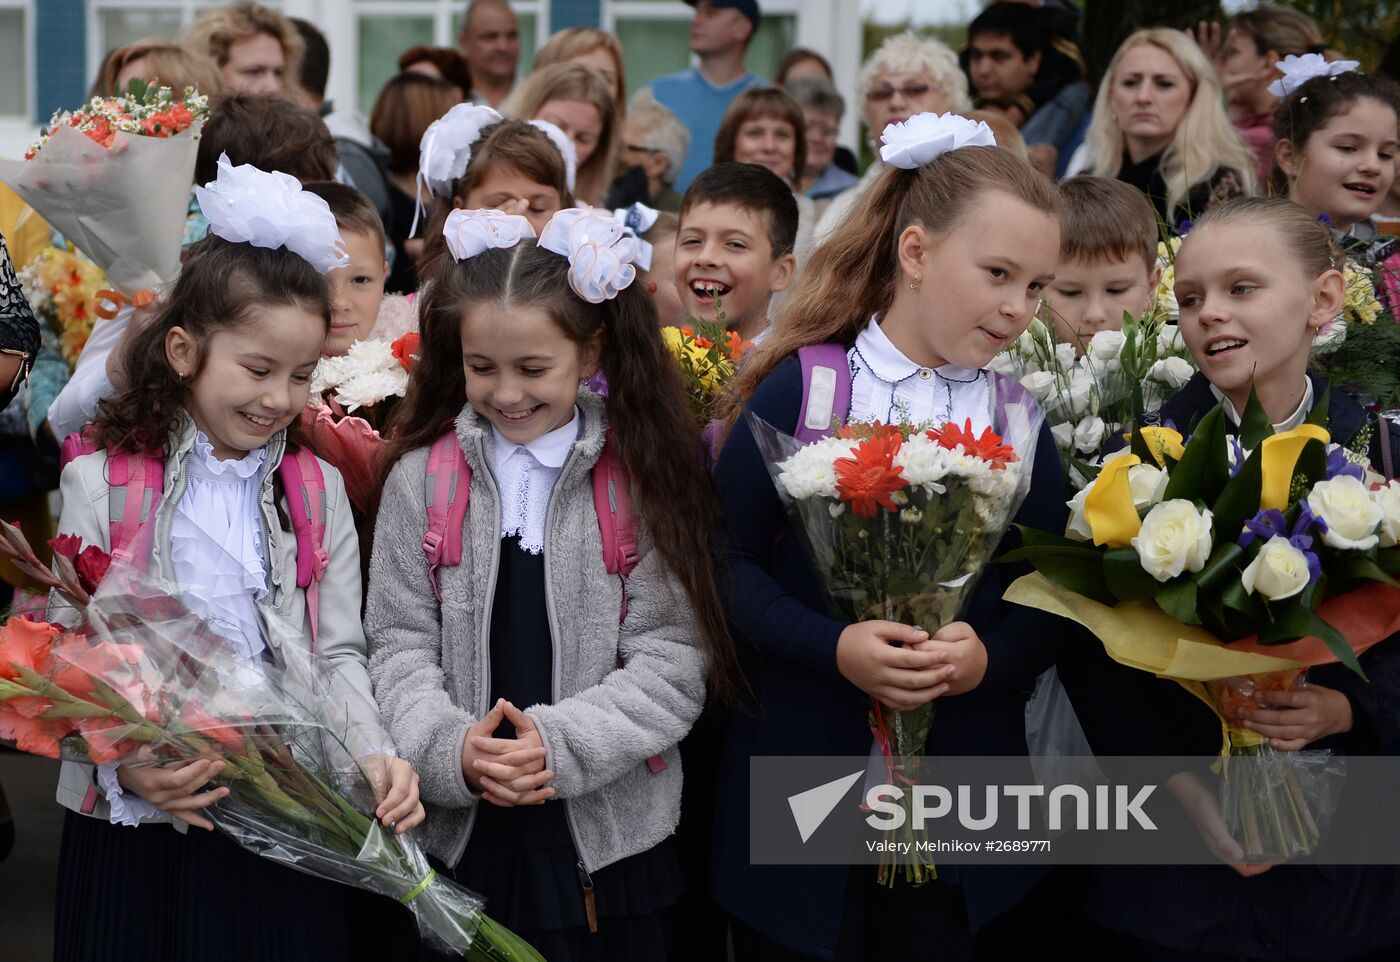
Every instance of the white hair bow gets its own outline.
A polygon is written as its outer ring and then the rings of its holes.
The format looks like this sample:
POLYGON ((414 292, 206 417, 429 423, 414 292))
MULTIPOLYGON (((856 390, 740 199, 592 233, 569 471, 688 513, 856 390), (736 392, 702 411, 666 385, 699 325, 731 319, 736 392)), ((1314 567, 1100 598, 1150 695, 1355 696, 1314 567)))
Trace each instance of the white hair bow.
POLYGON ((349 258, 333 214, 324 199, 303 189, 295 178, 285 173, 263 171, 251 165, 232 165, 225 152, 218 158, 216 180, 194 190, 202 212, 209 222, 211 231, 224 240, 271 249, 284 248, 301 257, 323 274, 335 268, 348 266, 349 258))
POLYGON ((1267 87, 1268 92, 1278 98, 1283 99, 1311 79, 1322 76, 1336 76, 1357 70, 1360 65, 1359 61, 1349 60, 1328 61, 1323 55, 1316 53, 1309 53, 1301 55, 1288 55, 1276 65, 1281 76, 1267 87))
POLYGON ((636 263, 643 270, 650 271, 653 250, 652 245, 643 239, 642 235, 653 227, 659 217, 659 211, 637 202, 626 208, 615 209, 613 215, 639 240, 639 253, 636 263))
POLYGON ((572 141, 561 128, 549 121, 536 119, 529 121, 531 125, 544 132, 559 150, 565 162, 566 170, 566 182, 571 194, 575 189, 578 163, 576 147, 572 141))
POLYGON ((535 230, 526 218, 492 209, 467 210, 454 208, 446 219, 443 232, 450 253, 459 262, 478 255, 489 249, 513 247, 523 239, 535 237, 535 230))
POLYGON ((570 285, 577 295, 590 303, 599 304, 614 297, 635 280, 641 242, 627 230, 621 222, 609 213, 603 210, 568 208, 555 214, 540 235, 539 246, 568 259, 570 285))
POLYGON ((997 146, 992 130, 985 122, 977 121, 949 112, 943 114, 923 113, 912 116, 906 122, 889 124, 882 133, 881 159, 886 163, 902 169, 914 169, 929 163, 946 152, 969 146, 997 146))
POLYGON ((503 119, 500 113, 489 107, 466 103, 455 106, 428 126, 420 141, 420 156, 414 220, 410 230, 410 237, 416 230, 418 219, 423 210, 422 194, 425 186, 431 195, 450 197, 453 182, 464 174, 471 158, 471 149, 485 128, 503 119))

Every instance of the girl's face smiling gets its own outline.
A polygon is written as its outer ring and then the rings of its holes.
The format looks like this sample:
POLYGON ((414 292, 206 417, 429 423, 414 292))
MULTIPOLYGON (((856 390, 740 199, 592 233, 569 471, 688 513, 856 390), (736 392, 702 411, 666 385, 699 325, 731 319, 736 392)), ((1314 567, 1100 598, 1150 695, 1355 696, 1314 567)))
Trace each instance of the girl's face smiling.
POLYGON ((1199 226, 1188 235, 1177 256, 1175 290, 1179 306, 1181 335, 1202 373, 1242 412, 1253 386, 1273 422, 1287 419, 1300 401, 1311 344, 1317 329, 1340 311, 1343 288, 1340 274, 1332 269, 1314 280, 1305 277, 1297 256, 1267 223, 1229 222, 1199 226))
POLYGON ((524 445, 568 423, 572 417, 580 383, 598 370, 601 339, 582 346, 570 339, 546 311, 535 306, 509 306, 488 302, 471 305, 461 321, 460 329, 467 398, 473 409, 512 442, 524 445))
POLYGON ((900 260, 905 278, 881 327, 905 356, 923 366, 934 367, 949 363, 966 368, 981 368, 1028 327, 1045 289, 1054 276, 1059 253, 1060 222, 1054 217, 1001 190, 986 190, 969 207, 960 221, 943 237, 932 237, 920 225, 907 228, 900 238, 900 260))
POLYGON ((1290 198, 1314 214, 1327 214, 1336 228, 1346 230, 1357 222, 1370 217, 1385 200, 1394 179, 1397 150, 1397 115, 1391 107, 1368 97, 1357 100, 1308 137, 1301 151, 1286 140, 1276 145, 1276 157, 1290 184, 1290 198))

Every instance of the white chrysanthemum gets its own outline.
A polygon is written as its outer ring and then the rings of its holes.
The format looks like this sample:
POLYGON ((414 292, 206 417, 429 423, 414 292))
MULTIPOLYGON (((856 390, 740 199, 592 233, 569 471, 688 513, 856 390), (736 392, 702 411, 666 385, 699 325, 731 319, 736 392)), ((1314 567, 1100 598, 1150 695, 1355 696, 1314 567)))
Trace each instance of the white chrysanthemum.
POLYGON ((936 486, 948 473, 951 466, 950 452, 921 432, 907 439, 893 459, 893 464, 903 469, 902 477, 912 486, 936 486))
POLYGON ((828 438, 803 447, 779 465, 778 482, 786 493, 795 500, 803 500, 815 497, 837 498, 836 477, 834 463, 837 459, 848 456, 857 443, 848 439, 828 438))
POLYGON ((391 343, 375 340, 362 340, 353 343, 345 356, 324 358, 318 364, 311 379, 311 393, 317 396, 329 393, 350 412, 360 407, 371 406, 391 396, 403 396, 406 392, 409 379, 408 373, 393 355, 391 343))
POLYGON ((392 369, 377 370, 361 373, 342 382, 336 389, 335 399, 346 407, 347 412, 354 412, 357 408, 371 406, 391 396, 403 396, 406 392, 409 380, 408 374, 399 364, 396 371, 392 369))

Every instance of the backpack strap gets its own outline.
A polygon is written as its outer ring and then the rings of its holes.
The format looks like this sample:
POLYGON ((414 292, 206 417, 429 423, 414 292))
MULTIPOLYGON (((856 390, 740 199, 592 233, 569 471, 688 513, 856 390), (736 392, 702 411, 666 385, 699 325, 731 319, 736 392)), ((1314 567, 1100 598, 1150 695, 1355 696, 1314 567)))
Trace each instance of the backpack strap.
POLYGON ((293 451, 288 451, 280 461, 277 471, 288 505, 290 518, 296 542, 296 585, 305 591, 311 639, 311 651, 313 658, 317 652, 319 631, 319 587, 329 563, 329 557, 325 545, 327 522, 326 485, 319 461, 309 448, 300 445, 293 451))
POLYGON ((795 434, 797 441, 807 444, 828 436, 832 433, 834 418, 848 416, 851 400, 851 376, 846 347, 835 342, 801 347, 798 352, 802 375, 803 394, 795 434))
POLYGON ((59 463, 60 471, 76 458, 83 455, 93 453, 98 449, 94 437, 93 423, 89 422, 79 431, 70 434, 60 443, 60 454, 59 463))
POLYGON ((161 456, 153 452, 137 453, 125 451, 109 451, 107 468, 108 478, 109 547, 112 555, 127 560, 132 559, 131 550, 138 533, 149 517, 163 489, 165 465, 161 456))
POLYGON ((441 603, 437 574, 439 567, 460 565, 462 553, 462 529, 468 506, 471 472, 454 430, 448 430, 435 441, 429 452, 425 483, 427 526, 423 539, 422 546, 429 570, 429 578, 435 595, 441 603))

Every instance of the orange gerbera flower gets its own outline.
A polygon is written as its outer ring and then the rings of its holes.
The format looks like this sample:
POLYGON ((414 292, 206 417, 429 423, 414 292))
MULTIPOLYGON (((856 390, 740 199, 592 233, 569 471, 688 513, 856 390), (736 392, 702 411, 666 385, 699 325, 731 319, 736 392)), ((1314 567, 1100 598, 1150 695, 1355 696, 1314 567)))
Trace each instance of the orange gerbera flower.
POLYGON ((992 463, 992 469, 1004 469, 1005 464, 1019 460, 1013 448, 989 427, 984 429, 980 436, 974 435, 970 419, 966 419, 963 428, 950 421, 940 429, 930 429, 926 435, 944 448, 951 450, 961 446, 966 453, 992 463))
POLYGON ((850 504, 852 513, 864 517, 875 517, 878 506, 896 512, 899 508, 892 500, 893 493, 907 487, 907 481, 901 477, 903 468, 892 463, 902 444, 902 438, 897 430, 884 430, 872 435, 853 450, 851 457, 838 459, 834 462, 838 494, 841 500, 850 504))

